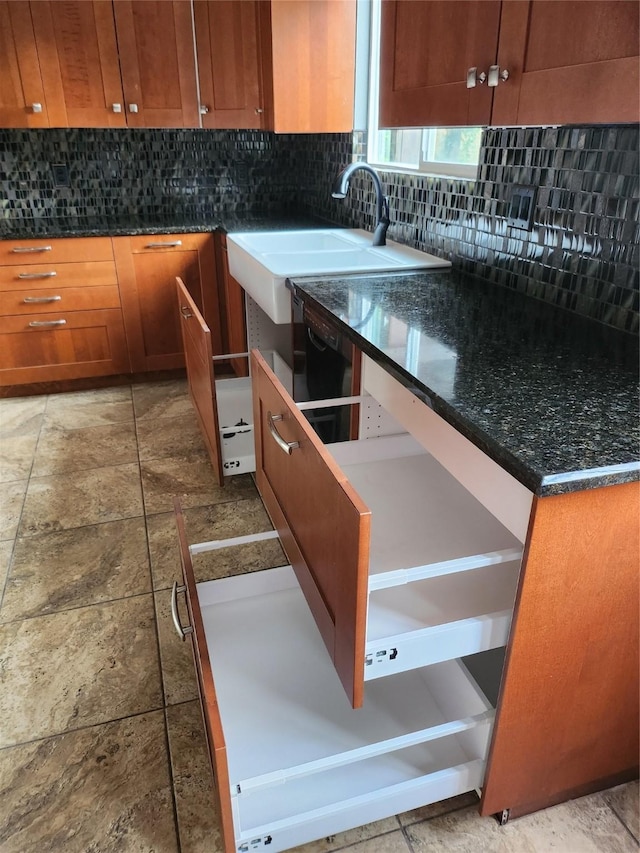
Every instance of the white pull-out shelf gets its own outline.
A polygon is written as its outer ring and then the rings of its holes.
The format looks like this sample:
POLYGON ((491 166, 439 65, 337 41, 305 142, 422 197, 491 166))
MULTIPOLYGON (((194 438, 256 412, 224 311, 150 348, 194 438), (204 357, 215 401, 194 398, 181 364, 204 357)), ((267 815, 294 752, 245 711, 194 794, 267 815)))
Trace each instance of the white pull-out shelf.
POLYGON ((257 455, 256 481, 337 670, 354 708, 361 705, 365 681, 506 645, 524 544, 418 441, 408 433, 323 445, 262 357, 253 352, 252 363, 257 455))
POLYGON ((201 584, 196 587, 225 743, 236 846, 278 851, 481 786, 494 711, 460 660, 389 676, 367 685, 363 708, 354 712, 343 691, 290 566, 201 584))

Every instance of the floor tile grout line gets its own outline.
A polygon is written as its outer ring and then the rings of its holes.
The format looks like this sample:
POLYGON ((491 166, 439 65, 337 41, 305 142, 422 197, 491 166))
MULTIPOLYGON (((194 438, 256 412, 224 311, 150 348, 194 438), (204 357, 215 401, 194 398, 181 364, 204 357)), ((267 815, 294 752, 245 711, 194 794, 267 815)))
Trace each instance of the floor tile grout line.
POLYGON ((175 834, 178 848, 178 853, 181 853, 182 849, 180 834, 180 824, 178 814, 178 809, 175 786, 175 780, 172 754, 169 733, 169 723, 166 703, 163 710, 165 745, 170 783, 175 834))
POLYGON ((629 834, 635 843, 635 844, 640 846, 640 839, 637 838, 624 819, 619 813, 615 806, 604 799, 608 806, 623 826, 628 834, 629 834))
POLYGON ((45 613, 39 613, 35 615, 23 616, 8 620, 2 620, 0 610, 0 628, 21 622, 32 622, 38 619, 43 619, 65 613, 113 604, 118 602, 127 601, 146 596, 154 597, 154 590, 149 591, 141 592, 102 601, 94 602, 67 607, 45 613))
POLYGON ((42 419, 39 426, 28 475, 25 479, 26 483, 19 515, 15 530, 7 571, 0 593, 0 614, 1 612, 5 594, 13 566, 14 557, 23 515, 36 453, 40 438, 44 422, 44 414, 46 411, 49 395, 45 394, 43 395, 35 395, 35 400, 44 397, 44 403, 42 411, 42 419))
POLYGON ((58 738, 106 725, 155 713, 162 713, 165 705, 161 705, 130 714, 126 714, 122 716, 87 724, 79 727, 56 732, 27 740, 5 745, 0 747, 0 754, 9 750, 19 747, 40 743, 54 738, 58 738))

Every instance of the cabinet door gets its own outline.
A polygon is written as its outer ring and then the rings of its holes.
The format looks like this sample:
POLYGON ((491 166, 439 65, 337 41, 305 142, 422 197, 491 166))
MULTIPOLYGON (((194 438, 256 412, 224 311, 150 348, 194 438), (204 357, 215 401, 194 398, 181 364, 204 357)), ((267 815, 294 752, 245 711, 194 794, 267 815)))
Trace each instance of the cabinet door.
MULTIPOLYGON (((175 278, 181 277, 199 308, 203 308, 203 287, 207 292, 209 303, 217 306, 215 262, 212 236, 208 234, 184 234, 147 237, 114 238, 114 251, 133 371, 166 370, 185 366, 180 321, 175 292, 175 278)), ((213 337, 212 346, 220 352, 219 322, 210 324, 213 337)))
POLYGON ((223 484, 223 475, 220 445, 220 436, 212 356, 211 333, 198 308, 183 282, 178 277, 176 284, 188 383, 190 395, 219 486, 223 484))
POLYGON ((30 7, 27 2, 8 2, 4 0, 0 5, 0 127, 47 127, 49 123, 36 47, 30 7))
POLYGON ((274 130, 281 133, 350 132, 353 128, 355 63, 355 36, 356 0, 272 0, 271 12, 274 130))
POLYGON ((69 127, 117 127, 126 125, 112 5, 111 0, 54 0, 34 0, 31 4, 39 60, 46 92, 50 126, 69 127))
POLYGON ((354 708, 362 705, 364 693, 363 678, 371 514, 259 353, 254 349, 251 359, 256 445, 256 481, 261 495, 282 542, 348 697, 354 708), (290 454, 284 453, 282 442, 298 442, 290 454))
POLYGON ((114 9, 122 78, 127 114, 127 122, 130 127, 199 127, 195 55, 190 3, 176 0, 118 0, 114 4, 114 9))
POLYGON ((504 0, 502 8, 498 61, 500 68, 509 70, 509 79, 495 88, 492 124, 550 124, 636 122, 640 119, 639 66, 639 6, 636 0, 557 0, 551 3, 544 0, 504 0))
POLYGON ((488 72, 489 66, 495 63, 500 15, 500 2, 492 0, 430 0, 423 2, 407 2, 403 0, 385 0, 382 4, 380 82, 380 127, 488 125, 491 113, 492 93, 486 82, 467 89, 468 69, 477 68, 477 75, 488 72))
POLYGON ((203 128, 263 128, 264 107, 263 103, 259 37, 259 3, 254 0, 245 0, 239 3, 234 0, 194 0, 194 14, 202 124, 203 128))

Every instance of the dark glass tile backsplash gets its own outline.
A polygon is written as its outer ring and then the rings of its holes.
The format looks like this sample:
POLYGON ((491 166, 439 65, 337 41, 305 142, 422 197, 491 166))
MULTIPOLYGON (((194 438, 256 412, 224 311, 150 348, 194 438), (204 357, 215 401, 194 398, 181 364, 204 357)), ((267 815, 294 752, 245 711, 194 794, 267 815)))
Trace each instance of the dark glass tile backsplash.
MULTIPOLYGON (((391 200, 391 238, 448 257, 463 270, 627 331, 639 332, 638 269, 640 257, 638 127, 629 125, 606 127, 488 129, 484 135, 477 182, 382 172, 382 179, 391 200), (530 231, 509 224, 512 190, 520 185, 537 187, 530 231)), ((61 220, 124 219, 207 221, 229 215, 296 213, 317 215, 347 225, 372 229, 375 204, 368 177, 357 175, 345 202, 330 198, 333 176, 354 157, 366 158, 366 139, 363 134, 282 135, 256 131, 144 130, 71 130, 0 130, 0 237, 33 222, 59 224, 61 220), (69 167, 69 186, 54 186, 53 163, 69 167)))

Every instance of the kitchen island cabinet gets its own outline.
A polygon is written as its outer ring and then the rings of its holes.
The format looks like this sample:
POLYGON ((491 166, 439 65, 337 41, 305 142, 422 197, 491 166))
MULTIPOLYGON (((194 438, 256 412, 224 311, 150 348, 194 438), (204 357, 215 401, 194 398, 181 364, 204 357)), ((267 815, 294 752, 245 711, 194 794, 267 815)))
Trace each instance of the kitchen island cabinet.
POLYGON ((587 3, 570 0, 505 0, 501 2, 450 2, 446 0, 406 3, 401 0, 384 0, 382 7, 380 85, 380 127, 577 124, 635 122, 640 118, 639 11, 636 0, 593 0, 587 3))
MULTIPOLYGON (((514 517, 524 549, 481 806, 482 813, 516 816, 635 777, 638 771, 638 518, 640 511, 638 423, 634 413, 638 381, 637 340, 507 292, 445 274, 420 274, 398 278, 383 276, 293 283, 297 294, 329 317, 375 364, 364 384, 413 436, 421 437, 425 412, 451 425, 534 496, 527 514, 523 504, 514 517)), ((501 521, 509 523, 498 496, 504 491, 498 480, 485 473, 478 478, 476 495, 501 521)), ((449 470, 464 482, 475 463, 455 453, 449 470)), ((292 533, 292 510, 274 519, 285 544, 292 533)))

